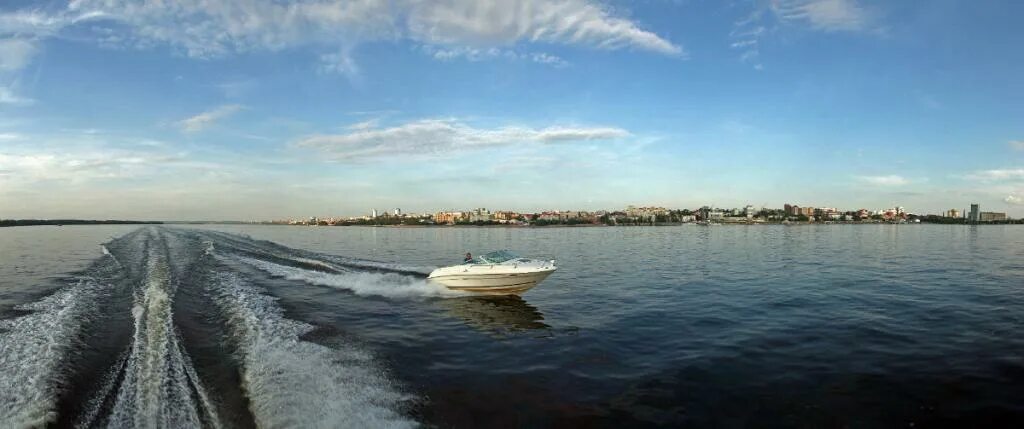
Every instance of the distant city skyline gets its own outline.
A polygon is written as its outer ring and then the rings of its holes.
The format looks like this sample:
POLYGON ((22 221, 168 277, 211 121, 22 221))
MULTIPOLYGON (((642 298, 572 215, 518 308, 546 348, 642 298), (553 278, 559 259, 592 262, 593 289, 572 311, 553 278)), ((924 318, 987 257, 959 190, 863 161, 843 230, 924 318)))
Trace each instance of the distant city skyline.
POLYGON ((882 215, 888 216, 909 214, 921 216, 931 215, 940 217, 959 218, 975 221, 981 220, 980 213, 1006 214, 1002 212, 983 211, 978 203, 970 204, 971 211, 954 208, 936 213, 918 211, 901 206, 896 206, 877 208, 850 208, 788 204, 779 207, 746 205, 733 207, 710 206, 690 207, 641 206, 633 205, 622 207, 607 207, 596 209, 583 209, 564 207, 539 210, 520 210, 513 207, 502 207, 491 210, 485 207, 464 208, 447 208, 419 211, 404 211, 400 208, 381 210, 374 208, 364 213, 352 215, 324 214, 306 217, 284 217, 273 219, 248 219, 247 221, 265 222, 270 221, 290 221, 295 224, 308 221, 369 219, 393 217, 434 217, 444 215, 463 215, 467 217, 477 218, 481 216, 508 215, 519 215, 560 213, 585 214, 623 212, 631 216, 645 212, 658 213, 680 211, 698 212, 705 209, 716 212, 722 211, 736 214, 755 215, 762 211, 780 212, 793 217, 800 214, 812 216, 822 213, 829 214, 855 214, 859 216, 882 215))
POLYGON ((360 215, 373 210, 415 212, 483 206, 529 211, 562 209, 595 210, 637 205, 688 208, 801 205, 876 209, 903 205, 923 214, 968 211, 970 204, 1024 218, 1024 102, 1024 32, 1017 30, 1024 2, 810 0, 715 2, 643 2, 575 0, 297 1, 288 7, 270 0, 159 3, 122 0, 16 0, 0 3, 0 217, 167 220, 238 220, 360 215))

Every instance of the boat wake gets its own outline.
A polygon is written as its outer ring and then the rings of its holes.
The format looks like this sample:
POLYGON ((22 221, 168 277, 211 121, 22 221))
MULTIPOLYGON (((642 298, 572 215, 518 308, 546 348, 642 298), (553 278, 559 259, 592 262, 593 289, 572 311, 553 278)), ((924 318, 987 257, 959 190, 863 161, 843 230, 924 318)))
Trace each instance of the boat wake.
POLYGON ((17 307, 28 314, 0 322, 0 421, 11 427, 65 426, 88 427, 414 427, 418 424, 407 416, 410 405, 417 400, 392 379, 371 351, 352 340, 331 342, 330 346, 302 340, 315 326, 286 317, 277 299, 259 285, 268 278, 282 278, 347 290, 355 294, 394 297, 444 296, 444 292, 426 282, 416 269, 324 256, 218 232, 147 227, 105 244, 102 256, 60 290, 38 301, 17 307))
POLYGON ((252 258, 238 258, 243 262, 252 266, 273 276, 305 282, 309 284, 325 286, 348 290, 358 295, 365 296, 380 296, 392 298, 452 297, 467 296, 465 292, 453 291, 439 284, 429 282, 424 278, 419 278, 392 272, 340 271, 335 270, 313 271, 252 258))

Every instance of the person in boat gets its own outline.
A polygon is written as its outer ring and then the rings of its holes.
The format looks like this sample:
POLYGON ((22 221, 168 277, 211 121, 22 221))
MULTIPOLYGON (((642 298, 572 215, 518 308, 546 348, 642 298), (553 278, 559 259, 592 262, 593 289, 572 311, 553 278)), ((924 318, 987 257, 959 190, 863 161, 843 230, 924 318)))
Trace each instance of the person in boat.
POLYGON ((467 252, 464 258, 464 263, 471 263, 473 258, 470 252, 467 252))

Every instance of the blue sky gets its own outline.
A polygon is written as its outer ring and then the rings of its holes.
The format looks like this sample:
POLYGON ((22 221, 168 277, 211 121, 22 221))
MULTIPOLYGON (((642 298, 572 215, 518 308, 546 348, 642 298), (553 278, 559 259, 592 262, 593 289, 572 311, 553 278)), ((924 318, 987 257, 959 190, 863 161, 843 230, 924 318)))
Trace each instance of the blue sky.
POLYGON ((259 219, 360 214, 399 207, 408 212, 479 207, 520 210, 621 208, 627 205, 781 207, 784 203, 852 209, 903 206, 918 213, 937 213, 979 201, 984 209, 1024 216, 1024 34, 1019 25, 1024 2, 804 0, 738 1, 439 0, 177 1, 86 0, 39 2, 17 1, 0 3, 0 218, 58 217, 166 219, 259 219))

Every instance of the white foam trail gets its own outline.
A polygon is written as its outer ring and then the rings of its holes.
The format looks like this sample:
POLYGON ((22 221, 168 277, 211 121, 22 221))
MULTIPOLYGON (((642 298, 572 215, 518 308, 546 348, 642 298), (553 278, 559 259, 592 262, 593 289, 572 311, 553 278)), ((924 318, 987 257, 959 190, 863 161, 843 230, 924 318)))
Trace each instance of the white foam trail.
POLYGON ((466 296, 466 293, 450 290, 442 285, 430 282, 426 280, 395 273, 356 272, 336 273, 328 273, 281 265, 253 258, 239 257, 238 259, 272 275, 292 280, 302 281, 310 284, 326 286, 349 290, 357 295, 366 296, 381 296, 391 298, 430 297, 455 297, 466 296))
POLYGON ((310 325, 285 318, 275 299, 260 293, 233 274, 223 273, 219 277, 219 293, 214 300, 228 317, 231 331, 238 339, 241 354, 243 387, 249 399, 251 411, 259 427, 302 427, 306 428, 365 427, 416 427, 417 423, 406 418, 398 411, 403 403, 413 398, 402 393, 376 364, 371 354, 352 344, 336 349, 301 340, 300 336, 313 330, 310 325))
POLYGON ((344 265, 351 266, 374 269, 379 269, 395 271, 413 272, 417 272, 425 274, 429 274, 434 268, 398 264, 366 260, 354 259, 345 257, 329 255, 324 255, 324 257, 335 261, 344 265))
POLYGON ((0 421, 4 427, 42 427, 56 419, 56 404, 62 375, 60 367, 69 350, 77 339, 77 335, 96 302, 101 286, 90 278, 81 278, 77 285, 63 289, 38 301, 16 307, 33 313, 13 319, 0 320, 0 398, 0 421))
POLYGON ((284 259, 289 259, 309 265, 323 268, 331 270, 338 270, 339 268, 335 266, 329 264, 322 261, 307 258, 299 257, 292 257, 280 255, 275 255, 278 257, 284 259))
POLYGON ((117 395, 109 421, 110 426, 125 427, 201 427, 204 413, 207 421, 217 425, 219 421, 213 407, 192 367, 190 358, 183 350, 173 324, 171 295, 175 292, 169 282, 169 268, 164 257, 151 248, 148 257, 145 289, 132 310, 135 327, 131 349, 125 369, 125 375, 117 395), (198 399, 191 396, 193 386, 198 394, 198 399))

